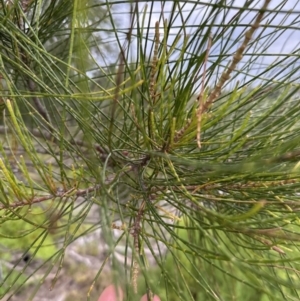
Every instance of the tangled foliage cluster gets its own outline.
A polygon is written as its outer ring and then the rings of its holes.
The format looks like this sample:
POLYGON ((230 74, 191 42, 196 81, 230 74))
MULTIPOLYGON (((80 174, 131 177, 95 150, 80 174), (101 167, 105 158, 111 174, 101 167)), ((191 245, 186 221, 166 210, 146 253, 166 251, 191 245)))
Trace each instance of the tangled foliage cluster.
POLYGON ((105 243, 104 261, 99 257, 100 264, 85 296, 90 299, 94 286, 109 265, 114 283, 126 288, 128 300, 139 299, 138 291, 147 289, 149 300, 154 293, 166 300, 299 300, 298 243, 300 239, 299 230, 298 189, 300 185, 299 156, 299 45, 292 36, 299 31, 299 1, 295 1, 247 0, 239 7, 234 1, 136 2, 104 2, 93 0, 24 1, 1 1, 0 24, 0 91, 2 115, 0 172, 1 250, 3 260, 0 284, 2 296, 12 296, 23 290, 35 275, 37 279, 30 301, 50 274, 52 290, 58 283, 68 249, 78 241, 100 233, 99 244, 105 243), (41 263, 32 271, 32 263, 36 260, 41 263), (279 42, 287 47, 278 51, 279 42))

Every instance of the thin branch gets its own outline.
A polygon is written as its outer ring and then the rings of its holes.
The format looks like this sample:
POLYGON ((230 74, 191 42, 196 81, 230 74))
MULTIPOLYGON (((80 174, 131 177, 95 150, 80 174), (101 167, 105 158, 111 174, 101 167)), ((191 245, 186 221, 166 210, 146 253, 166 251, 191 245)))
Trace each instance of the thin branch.
POLYGON ((75 196, 77 197, 87 195, 92 192, 99 190, 102 186, 100 185, 95 185, 95 186, 85 189, 81 189, 75 190, 77 189, 71 189, 67 191, 58 191, 58 192, 54 194, 44 195, 46 196, 37 197, 29 201, 25 200, 3 205, 2 203, 0 206, 0 210, 7 209, 13 209, 23 207, 27 205, 31 205, 41 203, 55 198, 59 198, 61 202, 61 199, 66 197, 75 196))
MULTIPOLYGON (((75 196, 76 197, 87 195, 92 192, 100 190, 103 186, 99 184, 96 185, 85 189, 76 189, 76 187, 72 187, 71 189, 60 191, 58 191, 54 194, 45 195, 40 197, 33 198, 33 199, 29 201, 27 200, 22 201, 14 202, 10 204, 1 204, 0 206, 0 210, 5 209, 10 209, 23 207, 27 205, 31 205, 41 203, 45 201, 57 198, 60 199, 67 198, 75 196)), ((115 178, 110 178, 105 181, 104 185, 109 185, 115 181, 115 178)), ((127 170, 122 172, 118 174, 118 177, 135 168, 132 164, 132 166, 127 169, 127 170)))
POLYGON ((202 105, 201 112, 202 113, 206 112, 213 102, 217 99, 221 92, 223 86, 224 86, 225 82, 229 80, 230 78, 231 73, 235 70, 238 63, 242 60, 244 52, 252 37, 254 33, 259 27, 265 12, 271 0, 265 0, 263 7, 260 10, 257 15, 256 19, 248 31, 246 31, 244 40, 242 44, 238 49, 234 55, 232 60, 228 68, 223 72, 219 81, 215 87, 210 94, 206 102, 202 105))

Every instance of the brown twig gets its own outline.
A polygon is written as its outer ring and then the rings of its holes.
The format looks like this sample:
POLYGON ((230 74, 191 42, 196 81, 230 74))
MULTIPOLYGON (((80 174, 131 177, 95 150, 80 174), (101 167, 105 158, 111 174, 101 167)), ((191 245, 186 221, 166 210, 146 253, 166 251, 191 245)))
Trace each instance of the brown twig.
POLYGON ((235 70, 238 63, 242 60, 244 52, 252 37, 254 33, 259 27, 265 12, 271 0, 265 0, 265 1, 262 8, 261 9, 258 13, 254 22, 251 26, 249 30, 246 31, 244 40, 241 46, 239 47, 234 55, 232 60, 227 69, 223 72, 219 81, 215 87, 210 94, 206 102, 202 105, 201 112, 202 113, 206 112, 213 102, 217 99, 221 92, 222 88, 227 80, 231 79, 230 78, 231 73, 235 70))
MULTIPOLYGON (((78 189, 74 187, 71 187, 71 189, 59 191, 59 189, 56 193, 33 198, 29 201, 28 200, 24 200, 6 204, 0 204, 0 210, 7 209, 13 209, 35 204, 41 203, 45 201, 57 198, 60 199, 72 197, 76 197, 87 195, 92 192, 97 191, 102 188, 102 185, 98 184, 91 187, 84 189, 78 189)), ((115 178, 109 178, 105 181, 104 185, 108 185, 115 181, 115 178)), ((125 171, 118 174, 118 177, 135 168, 132 165, 130 168, 125 171)))
MULTIPOLYGON (((35 204, 42 203, 42 202, 56 198, 63 199, 61 198, 69 197, 69 194, 70 190, 66 191, 66 190, 62 191, 58 191, 57 193, 38 197, 31 199, 33 200, 27 201, 27 200, 15 202, 10 204, 0 205, 0 210, 7 209, 13 209, 35 204)), ((95 186, 85 189, 81 189, 75 190, 76 192, 71 196, 75 196, 77 197, 89 194, 90 193, 98 190, 103 186, 99 185, 95 185, 95 186)))

